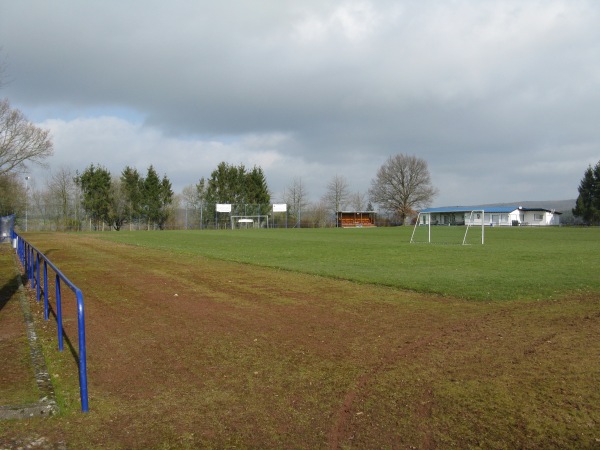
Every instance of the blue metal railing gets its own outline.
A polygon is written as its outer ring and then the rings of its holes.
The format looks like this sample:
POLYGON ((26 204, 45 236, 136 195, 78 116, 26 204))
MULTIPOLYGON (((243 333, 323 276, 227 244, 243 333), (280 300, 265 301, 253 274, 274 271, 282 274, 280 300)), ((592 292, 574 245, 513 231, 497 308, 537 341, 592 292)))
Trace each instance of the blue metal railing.
POLYGON ((84 304, 82 291, 76 286, 41 252, 23 238, 17 233, 13 231, 13 239, 16 239, 16 251, 22 263, 31 288, 36 288, 36 300, 40 302, 42 290, 44 295, 44 319, 49 320, 48 266, 55 272, 55 287, 56 315, 58 338, 58 350, 63 352, 64 346, 63 342, 64 338, 62 312, 61 282, 67 285, 74 293, 76 297, 77 307, 79 352, 78 358, 81 408, 84 413, 89 411, 88 404, 87 373, 84 304), (41 273, 43 265, 43 276, 41 273))

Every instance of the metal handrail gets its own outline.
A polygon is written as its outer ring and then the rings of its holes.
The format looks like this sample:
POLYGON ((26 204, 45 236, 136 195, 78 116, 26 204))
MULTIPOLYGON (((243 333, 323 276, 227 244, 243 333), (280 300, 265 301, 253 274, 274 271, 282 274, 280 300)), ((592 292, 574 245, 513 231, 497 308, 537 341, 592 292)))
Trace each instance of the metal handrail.
POLYGON ((77 303, 79 358, 78 362, 81 405, 82 412, 89 412, 88 400, 87 377, 86 350, 85 323, 83 292, 73 283, 39 250, 17 233, 13 231, 13 239, 16 239, 16 250, 26 273, 32 289, 36 288, 36 301, 40 301, 42 288, 44 295, 44 319, 49 320, 48 275, 48 266, 55 272, 56 318, 57 322, 58 346, 59 351, 63 351, 64 347, 63 340, 62 302, 61 291, 61 281, 69 287, 75 294, 77 303), (43 289, 40 281, 42 261, 43 261, 43 289))

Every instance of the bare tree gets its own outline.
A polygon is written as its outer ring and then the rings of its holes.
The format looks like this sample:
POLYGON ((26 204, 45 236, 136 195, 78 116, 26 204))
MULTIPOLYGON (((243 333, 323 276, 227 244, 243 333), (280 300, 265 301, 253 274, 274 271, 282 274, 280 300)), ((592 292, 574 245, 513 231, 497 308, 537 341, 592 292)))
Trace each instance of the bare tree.
POLYGON ((26 118, 18 109, 12 109, 7 99, 0 100, 0 174, 7 173, 15 169, 19 169, 24 168, 26 162, 30 162, 43 165, 44 160, 53 154, 53 144, 50 135, 50 131, 39 128, 29 121, 26 118))
POLYGON ((379 168, 376 177, 372 180, 369 192, 371 201, 379 204, 381 208, 397 215, 403 224, 408 216, 415 213, 416 209, 429 205, 438 192, 432 185, 427 163, 423 159, 413 156, 399 154, 391 157, 379 168))
POLYGON ((192 184, 184 187, 182 191, 181 198, 183 205, 185 209, 185 229, 187 229, 189 221, 188 218, 195 218, 198 214, 198 210, 201 204, 201 201, 197 185, 192 184))
POLYGON ((352 194, 351 194, 349 199, 349 203, 351 207, 352 207, 354 211, 365 211, 367 206, 366 193, 356 192, 352 194))
POLYGON ((346 205, 349 194, 348 187, 348 183, 345 177, 340 175, 335 175, 331 180, 327 186, 327 190, 323 198, 323 202, 327 204, 334 214, 338 211, 341 211, 346 205))
POLYGON ((305 216, 305 222, 309 224, 309 226, 318 228, 322 228, 332 224, 331 215, 327 212, 329 207, 324 200, 320 200, 318 203, 312 204, 308 206, 308 210, 305 216))
POLYGON ((300 177, 293 178, 293 180, 291 185, 284 191, 283 198, 284 202, 290 206, 288 211, 293 220, 295 221, 297 226, 300 226, 301 217, 302 211, 306 209, 308 202, 307 198, 308 194, 307 190, 300 177))
POLYGON ((208 181, 202 176, 199 181, 195 186, 196 190, 196 197, 198 200, 199 224, 201 229, 204 228, 205 216, 204 212, 205 204, 207 203, 208 185, 208 181))
POLYGON ((69 221, 74 217, 75 207, 75 198, 76 186, 74 180, 75 175, 70 168, 60 167, 58 170, 52 173, 50 179, 47 183, 47 187, 50 200, 54 205, 55 217, 57 227, 67 229, 75 224, 69 224, 69 221))

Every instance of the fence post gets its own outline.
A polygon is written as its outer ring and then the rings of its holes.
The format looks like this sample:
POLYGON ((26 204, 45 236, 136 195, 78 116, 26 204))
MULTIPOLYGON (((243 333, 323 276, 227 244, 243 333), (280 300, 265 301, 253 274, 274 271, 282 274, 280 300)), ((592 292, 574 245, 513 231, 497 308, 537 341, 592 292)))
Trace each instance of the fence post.
POLYGON ((27 248, 28 258, 27 260, 28 264, 28 278, 30 283, 30 287, 33 288, 34 286, 34 278, 33 274, 34 268, 33 270, 34 265, 33 256, 33 250, 29 244, 27 248))
POLYGON ((40 282, 41 268, 41 258, 39 252, 37 252, 36 259, 36 275, 35 273, 36 279, 36 301, 39 302, 41 297, 41 286, 40 282))
POLYGON ((35 253, 33 247, 30 246, 29 250, 30 258, 29 256, 30 274, 30 285, 32 289, 35 287, 35 253))
POLYGON ((62 314, 62 309, 61 302, 62 304, 61 293, 61 287, 60 278, 57 273, 55 280, 56 288, 56 304, 57 312, 56 310, 57 319, 58 339, 58 343, 59 351, 63 351, 64 347, 63 342, 63 337, 62 314))
POLYGON ((78 315, 79 345, 79 351, 80 355, 79 366, 80 390, 80 394, 82 410, 84 412, 88 412, 88 401, 87 378, 86 353, 85 328, 85 322, 84 309, 83 294, 78 288, 76 292, 78 315))
POLYGON ((47 321, 49 318, 49 305, 48 284, 48 279, 47 262, 48 261, 44 260, 44 273, 43 277, 44 283, 44 319, 47 321))

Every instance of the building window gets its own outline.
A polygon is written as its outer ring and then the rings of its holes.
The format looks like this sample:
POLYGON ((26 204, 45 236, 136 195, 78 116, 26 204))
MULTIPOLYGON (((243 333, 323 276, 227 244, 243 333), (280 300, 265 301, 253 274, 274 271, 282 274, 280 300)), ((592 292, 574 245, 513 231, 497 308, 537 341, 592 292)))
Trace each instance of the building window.
POLYGON ((543 219, 543 214, 534 213, 534 221, 542 221, 543 219))

